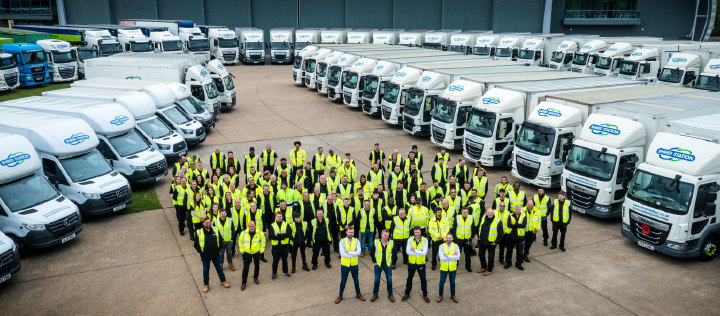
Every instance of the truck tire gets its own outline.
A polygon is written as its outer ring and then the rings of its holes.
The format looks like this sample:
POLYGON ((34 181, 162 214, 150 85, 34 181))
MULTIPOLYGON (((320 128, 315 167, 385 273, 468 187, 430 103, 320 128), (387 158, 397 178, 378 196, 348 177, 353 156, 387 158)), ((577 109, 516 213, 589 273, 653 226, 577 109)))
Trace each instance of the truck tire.
POLYGON ((512 169, 512 154, 508 154, 504 159, 502 168, 507 171, 513 170, 512 169))
POLYGON ((27 251, 25 246, 23 242, 17 237, 13 235, 8 235, 8 237, 10 237, 16 245, 17 245, 20 256, 24 258, 27 253, 27 251))
POLYGON ((717 235, 713 235, 708 237, 703 243, 700 250, 700 254, 697 259, 702 262, 706 262, 711 260, 717 255, 718 237, 717 235))

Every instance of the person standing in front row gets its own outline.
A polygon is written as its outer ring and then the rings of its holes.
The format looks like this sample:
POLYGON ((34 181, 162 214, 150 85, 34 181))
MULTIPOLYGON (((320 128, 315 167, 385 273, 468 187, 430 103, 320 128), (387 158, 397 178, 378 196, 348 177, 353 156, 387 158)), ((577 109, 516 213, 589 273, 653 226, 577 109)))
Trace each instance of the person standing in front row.
POLYGON ((560 242, 559 247, 561 251, 565 252, 564 242, 567 229, 572 217, 570 210, 569 211, 571 201, 565 199, 565 193, 561 190, 558 194, 558 199, 554 200, 552 207, 552 230, 553 232, 550 249, 555 249, 557 245, 557 234, 560 230, 560 242))
POLYGON ((283 274, 288 278, 292 276, 288 272, 288 268, 287 259, 289 251, 289 241, 292 234, 292 229, 285 220, 283 222, 283 213, 279 211, 275 216, 275 222, 269 226, 269 231, 268 235, 272 241, 272 253, 273 257, 272 268, 272 280, 276 279, 277 270, 279 261, 282 260, 282 268, 283 274))
POLYGON ((254 221, 249 221, 246 230, 241 233, 238 240, 239 250, 243 260, 242 282, 241 291, 244 291, 246 287, 250 264, 254 262, 254 274, 253 276, 255 284, 259 284, 259 265, 260 257, 264 254, 266 241, 264 233, 258 230, 254 221))
POLYGON ((507 252, 504 269, 509 269, 512 265, 512 258, 513 250, 516 250, 516 261, 515 265, 520 271, 525 269, 522 267, 523 259, 522 255, 525 241, 525 231, 528 221, 525 213, 518 204, 515 208, 514 213, 510 214, 507 223, 509 230, 508 239, 506 244, 507 252))
MULTIPOLYGON (((331 238, 329 233, 330 228, 328 218, 324 216, 322 209, 316 211, 316 217, 311 221, 313 241, 313 253, 311 261, 312 266, 312 270, 317 270, 318 258, 320 250, 322 250, 325 264, 328 269, 331 269, 330 260, 330 242, 331 238)), ((359 255, 360 248, 357 249, 359 255)))
POLYGON ((347 280, 348 274, 352 274, 356 293, 356 297, 362 301, 366 301, 365 300, 360 291, 358 273, 359 271, 358 266, 360 251, 360 243, 358 239, 353 238, 354 232, 354 226, 346 226, 346 238, 343 238, 340 242, 341 266, 341 277, 339 297, 335 300, 335 304, 339 304, 343 298, 343 294, 347 280))
POLYGON ((203 266, 203 280, 204 284, 203 293, 207 293, 209 290, 209 274, 210 264, 213 264, 218 274, 220 280, 220 284, 226 288, 231 287, 226 281, 220 262, 221 258, 220 250, 224 246, 225 242, 215 227, 212 227, 212 220, 207 216, 202 223, 203 227, 197 230, 194 246, 197 251, 200 255, 203 266))
POLYGON ((373 293, 371 300, 371 302, 377 301, 379 290, 380 278, 383 272, 385 273, 388 293, 388 299, 393 303, 395 302, 392 285, 392 274, 391 263, 393 262, 396 255, 394 248, 393 241, 389 239, 390 231, 384 228, 381 233, 381 239, 376 239, 374 247, 371 251, 371 257, 374 264, 374 269, 375 277, 373 293))
POLYGON ((496 247, 502 240, 504 235, 503 222, 500 217, 495 215, 495 211, 491 208, 486 210, 485 214, 481 220, 479 225, 478 240, 479 255, 481 264, 481 268, 477 272, 487 276, 491 274, 494 266, 494 260, 496 247), (486 261, 486 251, 488 256, 488 261, 486 261))
POLYGON ((224 240, 224 244, 220 252, 220 265, 223 269, 224 262, 223 258, 225 253, 227 253, 227 258, 231 272, 235 270, 232 260, 233 255, 232 255, 234 243, 233 238, 237 229, 232 220, 233 219, 227 218, 227 209, 220 209, 218 218, 216 218, 213 224, 224 240))
POLYGON ((440 303, 443 299, 444 285, 446 279, 449 275, 450 282, 451 298, 455 303, 459 303, 455 295, 455 282, 457 270, 457 266, 460 256, 460 251, 458 246, 452 242, 453 240, 453 234, 447 233, 445 240, 446 242, 441 246, 439 255, 441 263, 440 270, 439 296, 436 302, 440 303))
POLYGON ((306 271, 310 271, 307 264, 305 251, 306 247, 305 240, 308 229, 308 224, 306 221, 302 221, 302 216, 297 212, 293 214, 292 231, 293 236, 291 242, 292 251, 291 252, 292 266, 291 273, 296 273, 296 264, 297 254, 299 250, 301 255, 302 261, 302 270, 306 271))
POLYGON ((422 236, 422 231, 419 226, 415 226, 413 229, 414 236, 407 240, 406 252, 409 258, 408 271, 405 293, 401 300, 403 302, 409 299, 412 288, 413 279, 415 272, 417 272, 421 282, 421 288, 423 295, 423 299, 426 303, 430 303, 430 299, 427 295, 426 266, 425 263, 428 250, 428 240, 422 236))

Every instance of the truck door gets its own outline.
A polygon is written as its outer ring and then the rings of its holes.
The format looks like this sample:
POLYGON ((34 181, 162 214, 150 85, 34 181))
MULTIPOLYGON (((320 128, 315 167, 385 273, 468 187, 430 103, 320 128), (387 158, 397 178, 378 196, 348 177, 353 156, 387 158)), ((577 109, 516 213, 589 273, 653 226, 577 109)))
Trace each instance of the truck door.
POLYGON ((205 100, 205 95, 204 88, 199 84, 191 84, 190 89, 191 87, 191 94, 196 100, 200 105, 207 109, 206 103, 205 100))
POLYGON ((502 154, 507 151, 508 145, 512 145, 510 144, 513 143, 513 129, 512 118, 503 118, 498 121, 496 130, 495 135, 495 144, 493 154, 498 155, 502 154))
MULTIPOLYGON (((688 239, 692 239, 700 237, 707 227, 711 224, 716 222, 716 215, 713 213, 706 214, 706 207, 714 208, 716 201, 710 201, 708 198, 708 193, 711 192, 710 187, 717 184, 715 182, 698 185, 693 214, 688 227, 687 223, 680 222, 678 233, 681 235, 676 237, 681 240, 688 239)), ((697 246, 702 247, 702 243, 697 246)))
POLYGON ((473 107, 467 106, 462 106, 458 109, 457 113, 456 124, 456 131, 455 140, 459 140, 458 139, 462 140, 464 133, 466 127, 467 119, 472 108, 473 107))
POLYGON ((46 158, 42 158, 43 166, 43 171, 45 176, 51 184, 55 186, 61 194, 66 195, 71 193, 69 189, 70 184, 61 168, 58 165, 56 161, 46 158))
POLYGON ((614 195, 612 200, 615 202, 623 200, 627 192, 629 183, 632 180, 633 172, 625 171, 629 168, 634 169, 638 160, 636 154, 621 155, 618 165, 613 186, 614 195))
POLYGON ((566 160, 566 152, 564 149, 566 144, 572 144, 572 140, 574 135, 571 133, 558 134, 555 144, 554 159, 552 164, 550 167, 551 171, 550 175, 560 175, 563 171, 564 164, 566 160))
POLYGON ((438 96, 436 95, 430 95, 432 96, 427 96, 423 105, 422 118, 422 122, 430 122, 432 118, 432 114, 431 113, 435 108, 438 96))

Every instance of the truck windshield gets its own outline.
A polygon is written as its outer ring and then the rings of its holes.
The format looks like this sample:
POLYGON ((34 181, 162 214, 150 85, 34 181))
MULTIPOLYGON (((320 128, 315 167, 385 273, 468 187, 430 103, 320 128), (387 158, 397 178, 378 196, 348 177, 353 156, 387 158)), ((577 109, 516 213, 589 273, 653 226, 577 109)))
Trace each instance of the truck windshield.
POLYGON ((102 43, 98 45, 101 52, 104 56, 120 53, 121 51, 121 47, 119 43, 115 43, 103 44, 102 43))
POLYGON ((218 46, 222 48, 235 48, 239 46, 238 39, 236 38, 232 39, 218 39, 218 46))
POLYGON ((176 40, 169 40, 167 41, 163 41, 162 43, 164 52, 165 51, 178 51, 182 50, 182 44, 180 41, 176 40))
POLYGON ((404 106, 404 113, 411 115, 417 115, 420 111, 422 107, 423 103, 424 90, 415 88, 413 88, 408 90, 407 95, 408 95, 406 103, 404 106))
POLYGON ((379 79, 377 76, 371 75, 369 75, 365 77, 365 84, 362 96, 365 98, 373 98, 377 90, 379 79))
POLYGON ((140 136, 134 128, 131 131, 123 135, 118 136, 110 138, 108 138, 113 148, 117 151, 120 156, 125 157, 147 150, 150 147, 143 137, 140 136))
POLYGON ((336 83, 340 81, 341 68, 336 66, 334 66, 330 68, 330 72, 328 76, 328 82, 332 82, 336 83))
POLYGON ((551 153, 554 143, 555 133, 548 133, 545 131, 540 131, 527 126, 522 126, 517 139, 517 147, 526 151, 545 156, 551 153))
POLYGON ((177 108, 179 107, 173 106, 163 112, 168 119, 174 123, 178 125, 184 124, 188 122, 190 122, 191 118, 182 111, 177 108))
POLYGON ((215 82, 212 82, 207 84, 206 83, 205 88, 206 92, 209 99, 213 99, 218 98, 219 94, 219 93, 215 84, 215 82))
POLYGON ((301 50, 307 46, 310 45, 310 42, 296 42, 295 46, 295 50, 297 50, 297 51, 301 50))
POLYGON ((558 63, 562 63, 564 55, 564 53, 559 51, 554 51, 556 52, 553 52, 551 59, 552 62, 558 63))
POLYGON ((188 43, 188 50, 191 51, 208 51, 209 49, 209 43, 207 39, 201 39, 199 40, 189 40, 188 43))
POLYGON ((534 59, 534 55, 535 51, 534 50, 524 49, 522 50, 520 50, 518 54, 518 58, 523 59, 534 59))
POLYGON ((596 68, 605 69, 609 69, 611 65, 612 61, 612 58, 608 57, 604 57, 600 56, 600 58, 599 56, 595 65, 596 68))
POLYGON ((62 53, 54 51, 52 53, 53 61, 56 63, 67 63, 76 61, 77 58, 74 50, 69 51, 71 52, 66 52, 62 53))
POLYGON ((393 104, 397 102, 397 100, 400 90, 400 86, 389 81, 386 85, 386 91, 383 100, 393 104))
POLYGON ((587 61, 588 53, 582 53, 578 52, 576 53, 575 53, 573 58, 572 63, 578 65, 586 65, 587 61))
POLYGON ((15 59, 11 57, 12 58, 8 58, 0 59, 0 70, 5 70, 15 68, 17 67, 17 63, 15 59))
POLYGON ((317 74, 318 77, 325 77, 327 73, 327 64, 325 63, 321 63, 316 66, 318 67, 317 74))
POLYGON ((512 49, 510 48, 498 48, 496 51, 496 57, 511 57, 512 51, 512 49))
POLYGON ((575 145, 573 145, 571 150, 568 155, 565 167, 569 170, 578 174, 591 178, 598 179, 604 181, 609 181, 612 177, 614 171, 616 159, 615 155, 609 154, 575 145))
POLYGON ((314 59, 309 59, 308 62, 307 69, 306 67, 306 72, 310 73, 314 73, 315 71, 316 64, 316 60, 314 59))
POLYGON ((473 109, 468 120, 467 131, 484 137, 492 137, 496 119, 496 114, 491 112, 487 112, 479 109, 473 109))
POLYGON ((26 177, 4 184, 0 188, 0 198, 4 201, 6 206, 14 213, 40 204, 52 199, 59 195, 55 188, 46 180, 42 174, 38 173, 34 173, 33 175, 26 177))
POLYGON ((286 42, 271 42, 271 47, 272 49, 281 50, 286 50, 290 48, 290 43, 286 42))
POLYGON ((346 72, 345 75, 344 82, 344 86, 351 89, 355 89, 357 86, 359 76, 358 73, 354 72, 346 72))
POLYGON ((204 108, 195 101, 196 100, 192 98, 189 98, 178 101, 183 107, 185 110, 192 114, 199 114, 205 112, 204 108))
POLYGON ((98 150, 95 150, 80 156, 60 160, 61 164, 73 182, 80 182, 106 174, 114 171, 113 169, 98 150))
POLYGON ((264 49, 264 43, 262 42, 247 42, 246 45, 246 49, 249 50, 260 50, 264 49))
POLYGON ((637 74, 637 68, 638 64, 637 62, 627 61, 620 61, 619 64, 618 69, 619 67, 619 73, 621 74, 633 76, 637 74))
POLYGON ((473 54, 475 55, 479 55, 488 56, 490 53, 490 48, 486 46, 482 46, 484 47, 474 47, 473 50, 473 54))
POLYGON ((298 56, 296 57, 295 58, 294 63, 293 65, 294 69, 300 69, 302 64, 302 57, 298 56))
POLYGON ((90 59, 98 58, 99 56, 98 51, 96 50, 79 50, 77 51, 79 60, 82 61, 90 59))
POLYGON ((224 76, 223 80, 225 84, 225 89, 230 90, 231 90, 235 89, 233 79, 232 81, 232 76, 229 75, 225 77, 224 76))
POLYGON ((224 92, 224 87, 221 78, 213 78, 213 81, 215 81, 215 86, 216 86, 218 91, 220 92, 224 92))
POLYGON ((165 137, 171 135, 173 132, 165 123, 155 117, 143 122, 137 124, 149 137, 153 139, 157 139, 165 137))
POLYGON ((44 52, 39 50, 35 51, 26 51, 22 53, 25 64, 32 64, 43 63, 47 61, 46 56, 44 52))
POLYGON ((684 72, 684 70, 676 69, 664 68, 661 73, 658 79, 660 81, 672 83, 679 83, 681 80, 683 76, 684 72))
POLYGON ((439 43, 424 43, 423 46, 423 48, 433 49, 438 50, 442 50, 442 45, 439 43))
POLYGON ((463 45, 450 45, 449 49, 447 50, 454 52, 465 52, 465 46, 463 45))
POLYGON ((130 42, 131 50, 133 52, 151 52, 154 50, 153 46, 151 42, 141 43, 130 42))
POLYGON ((672 186, 672 191, 666 191, 665 186, 673 181, 673 179, 657 175, 638 169, 635 173, 628 190, 627 196, 635 201, 653 208, 658 208, 662 211, 680 215, 686 214, 689 209, 694 189, 694 185, 679 181, 672 186))
POLYGON ((433 118, 441 122, 446 123, 453 123, 455 114, 457 106, 456 102, 443 98, 438 98, 437 104, 433 118))
POLYGON ((720 77, 716 75, 717 76, 700 76, 695 87, 697 89, 701 89, 713 91, 720 91, 720 77))

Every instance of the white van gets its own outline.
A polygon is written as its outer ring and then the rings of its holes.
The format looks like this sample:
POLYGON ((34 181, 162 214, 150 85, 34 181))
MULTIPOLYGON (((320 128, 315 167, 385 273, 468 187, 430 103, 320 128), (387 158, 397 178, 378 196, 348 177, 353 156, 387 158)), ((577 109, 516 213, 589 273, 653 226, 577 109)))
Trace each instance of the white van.
MULTIPOLYGON (((28 139, 19 135, 0 133, 0 168, 0 230, 14 242, 20 255, 24 255, 26 251, 64 243, 76 237, 83 229, 81 217, 75 204, 62 195, 58 191, 43 175, 41 171, 41 157, 28 139)), ((0 280, 2 280, 6 271, 4 264, 0 269, 0 280)), ((3 258, 6 250, 0 250, 0 262, 4 262, 3 258)), ((8 243, 0 237, 0 248, 2 248, 2 242, 8 243)))
POLYGON ((17 273, 21 269, 20 259, 19 261, 20 256, 18 248, 15 242, 0 231, 0 284, 10 279, 12 275, 17 273))
POLYGON ((163 155, 151 145, 151 141, 137 130, 135 120, 130 112, 119 104, 92 100, 72 101, 65 98, 37 97, 30 97, 1 103, 0 106, 4 106, 73 117, 81 119, 93 128, 99 139, 99 144, 97 148, 114 168, 126 177, 132 185, 155 182, 161 180, 167 173, 167 164, 163 155))
POLYGON ((120 173, 113 169, 97 149, 99 141, 95 133, 89 125, 82 120, 72 117, 41 113, 20 109, 5 107, 0 107, 0 132, 18 134, 27 138, 37 151, 41 158, 43 170, 46 178, 55 185, 59 192, 78 205, 83 216, 106 214, 123 209, 132 202, 131 191, 128 182, 120 173))

